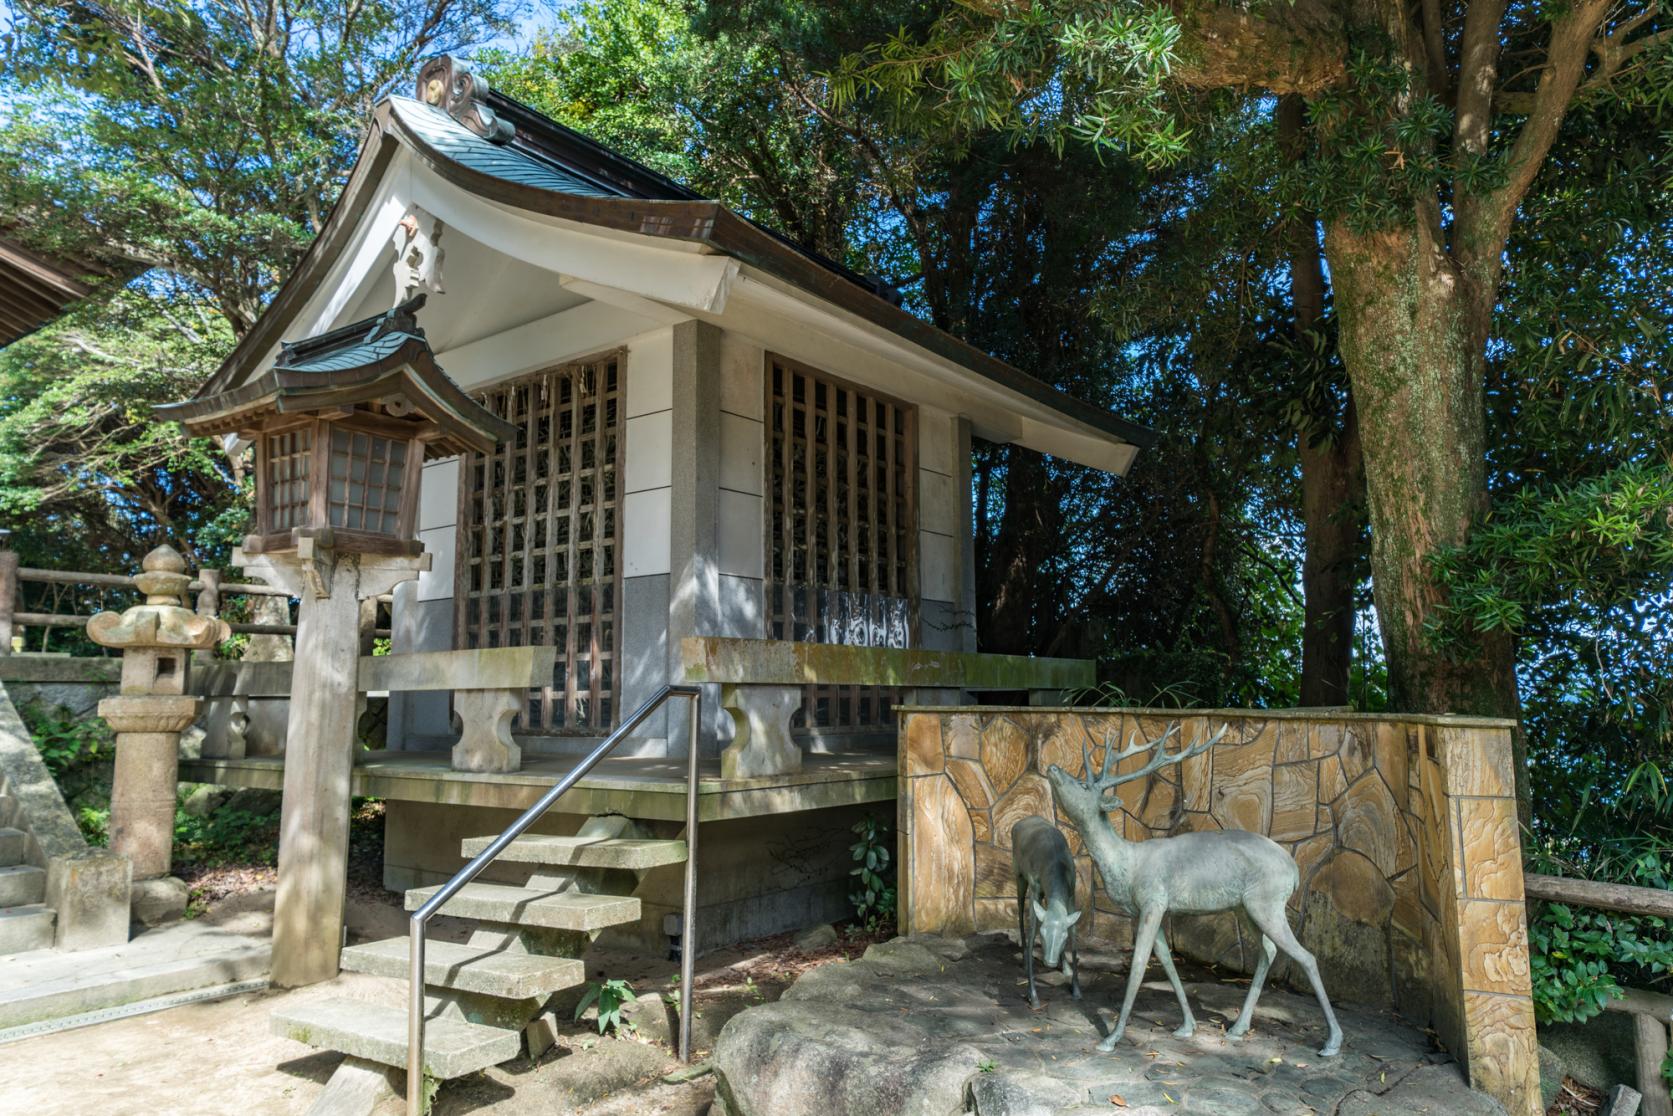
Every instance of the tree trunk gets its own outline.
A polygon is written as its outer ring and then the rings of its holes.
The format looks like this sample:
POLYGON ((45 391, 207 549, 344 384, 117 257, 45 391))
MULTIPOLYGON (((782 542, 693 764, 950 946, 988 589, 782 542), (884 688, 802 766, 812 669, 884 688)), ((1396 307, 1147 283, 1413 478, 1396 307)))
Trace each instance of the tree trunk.
POLYGON ((1344 429, 1335 440, 1309 445, 1304 433, 1299 448, 1305 552, 1302 575, 1304 606, 1300 703, 1304 706, 1351 705, 1350 687, 1355 611, 1354 595, 1360 572, 1365 489, 1356 410, 1350 401, 1344 429))
POLYGON ((1442 549, 1460 544, 1487 505, 1483 361, 1492 301, 1463 279, 1440 243, 1435 224, 1420 217, 1408 226, 1369 232, 1355 230, 1345 221, 1331 222, 1325 235, 1340 330, 1340 346, 1359 412, 1372 536, 1371 558, 1375 602, 1388 663, 1391 706, 1398 711, 1517 716, 1513 643, 1503 638, 1481 638, 1470 654, 1451 657, 1438 654, 1429 646, 1427 629, 1443 599, 1428 563, 1442 549))
MULTIPOLYGON (((1364 501, 1364 473, 1356 408, 1350 394, 1339 430, 1298 432, 1305 551, 1302 575, 1304 602, 1300 701, 1303 706, 1349 705, 1356 587, 1360 568, 1364 501)), ((1298 342, 1325 324, 1325 286, 1316 215, 1303 210, 1288 229, 1294 331, 1298 342)), ((1279 145, 1286 159, 1294 162, 1304 158, 1305 105, 1299 94, 1286 94, 1279 100, 1277 119, 1279 145)))

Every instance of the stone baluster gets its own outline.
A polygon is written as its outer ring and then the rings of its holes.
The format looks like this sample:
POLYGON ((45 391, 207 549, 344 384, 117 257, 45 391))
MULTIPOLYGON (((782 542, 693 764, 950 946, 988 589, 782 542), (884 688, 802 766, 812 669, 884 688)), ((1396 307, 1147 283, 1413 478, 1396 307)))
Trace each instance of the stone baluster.
POLYGON ((134 583, 146 594, 145 602, 120 613, 102 611, 89 620, 86 632, 95 642, 122 651, 122 671, 119 694, 101 701, 98 711, 117 733, 110 822, 111 849, 129 858, 133 866, 135 915, 142 921, 157 921, 185 910, 185 884, 170 877, 178 768, 179 733, 195 721, 201 702, 187 692, 192 651, 211 649, 231 634, 225 621, 200 615, 183 605, 190 581, 181 555, 166 545, 147 553, 134 583))

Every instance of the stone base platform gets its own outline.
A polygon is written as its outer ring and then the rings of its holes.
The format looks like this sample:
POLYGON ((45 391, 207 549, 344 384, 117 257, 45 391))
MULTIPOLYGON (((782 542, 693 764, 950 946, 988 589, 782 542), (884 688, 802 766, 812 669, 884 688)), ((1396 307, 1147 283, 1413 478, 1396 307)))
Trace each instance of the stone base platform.
POLYGON ((859 962, 821 966, 804 976, 777 1002, 750 1008, 727 1023, 715 1046, 716 1116, 905 1116, 1046 1116, 1053 1113, 1121 1113, 1126 1116, 1196 1113, 1215 1116, 1374 1116, 1501 1116, 1500 1103, 1467 1087, 1456 1066, 1421 1033, 1387 1014, 1335 1005, 1346 1037, 1341 1055, 1326 1059, 1316 1055, 1326 1032, 1315 1000, 1269 985, 1263 994, 1252 1031, 1242 1041, 1225 1038, 1248 986, 1183 963, 1179 966, 1199 1024, 1193 1038, 1174 1038, 1179 1008, 1158 966, 1140 993, 1125 1041, 1111 1054, 1094 1049, 1112 1024, 1126 978, 1126 956, 1099 951, 1082 952, 1083 998, 1075 1002, 1061 973, 1044 977, 1038 1013, 1027 1006, 1019 949, 1008 935, 986 934, 962 940, 920 936, 873 946, 859 962))
POLYGON ((185 921, 143 931, 123 945, 72 952, 40 950, 0 958, 0 1031, 94 1013, 180 993, 266 978, 272 949, 267 936, 241 933, 199 921, 185 921))

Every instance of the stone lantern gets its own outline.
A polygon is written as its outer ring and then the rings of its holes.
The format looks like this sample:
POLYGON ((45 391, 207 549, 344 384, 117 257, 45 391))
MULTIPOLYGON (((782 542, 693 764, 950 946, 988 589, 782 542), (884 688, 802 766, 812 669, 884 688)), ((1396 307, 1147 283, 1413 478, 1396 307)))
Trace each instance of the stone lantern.
POLYGON ((187 694, 192 651, 211 649, 230 635, 227 623, 183 607, 190 580, 180 553, 162 545, 146 555, 135 581, 146 601, 121 613, 101 612, 89 619, 86 633, 97 643, 123 652, 119 694, 100 701, 99 713, 117 733, 110 822, 110 848, 132 861, 136 910, 145 909, 144 921, 185 910, 186 888, 170 878, 177 784, 179 734, 197 719, 202 701, 187 694))
POLYGON ((360 605, 430 568, 416 531, 416 508, 423 460, 491 450, 517 430, 473 401, 439 368, 415 316, 428 297, 421 293, 383 314, 284 346, 269 369, 244 385, 157 409, 159 416, 179 420, 190 434, 219 436, 233 448, 254 446, 257 488, 255 526, 233 561, 300 599, 287 734, 271 978, 279 987, 307 984, 336 976, 342 940, 358 691, 360 605))

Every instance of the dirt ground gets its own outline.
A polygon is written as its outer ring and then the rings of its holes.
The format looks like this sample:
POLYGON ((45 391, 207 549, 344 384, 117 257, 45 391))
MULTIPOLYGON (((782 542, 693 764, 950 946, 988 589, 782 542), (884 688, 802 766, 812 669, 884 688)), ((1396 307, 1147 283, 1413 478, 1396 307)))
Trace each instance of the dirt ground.
MULTIPOLYGON (((335 981, 301 990, 247 994, 0 1045, 0 1112, 51 1116, 249 1113, 253 1116, 300 1116, 312 1104, 342 1058, 268 1033, 268 1013, 292 999, 343 996, 381 1002, 402 1002, 404 985, 360 974, 344 974, 335 981)), ((601 1037, 586 1020, 566 1025, 556 1046, 532 1062, 524 1058, 445 1086, 435 1101, 437 1115, 525 1116, 575 1113, 590 1116, 695 1116, 708 1110, 713 1094, 712 1078, 662 1085, 660 1077, 682 1068, 669 1046, 638 1037, 601 1037)), ((727 1017, 752 1004, 774 999, 797 975, 817 965, 859 956, 874 938, 845 938, 834 946, 807 953, 783 936, 709 954, 699 960, 696 1033, 699 1060, 727 1017)), ((589 978, 625 978, 641 993, 671 988, 678 968, 664 958, 597 950, 588 960, 589 978)), ((272 886, 258 885, 232 889, 206 902, 205 921, 257 934, 271 925, 272 886)), ((406 921, 395 896, 357 889, 348 911, 351 940, 403 935, 406 921)), ((403 1109, 393 1101, 377 1111, 395 1116, 403 1109)))

